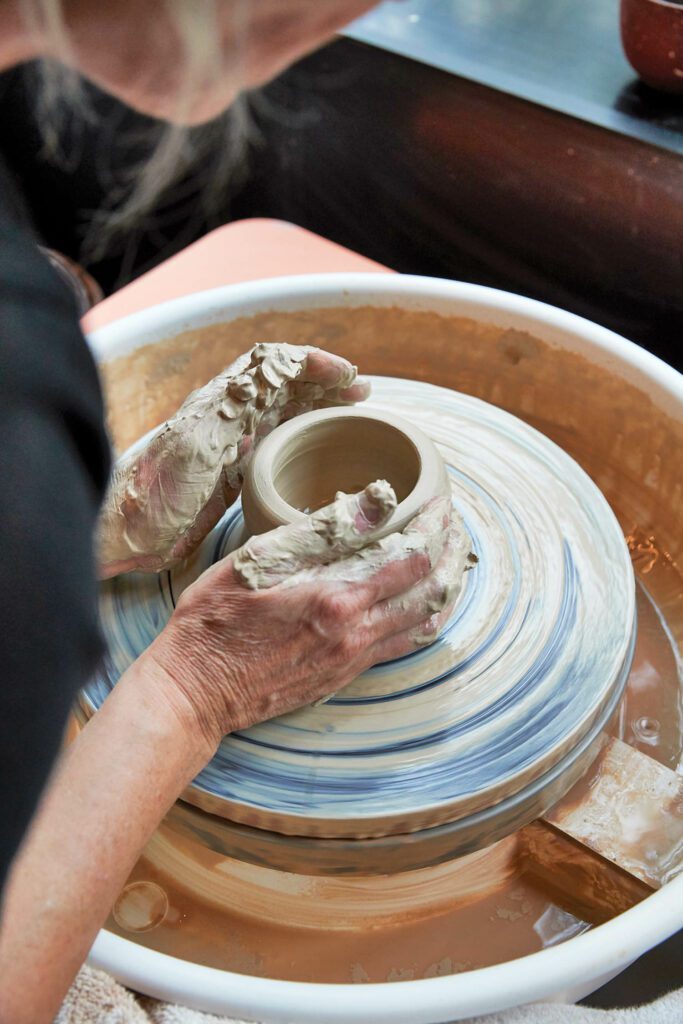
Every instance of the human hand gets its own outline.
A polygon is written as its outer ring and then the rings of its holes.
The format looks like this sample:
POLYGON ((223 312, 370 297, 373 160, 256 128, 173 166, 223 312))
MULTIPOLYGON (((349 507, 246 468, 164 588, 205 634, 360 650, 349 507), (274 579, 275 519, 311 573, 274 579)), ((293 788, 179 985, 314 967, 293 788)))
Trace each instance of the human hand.
POLYGON ((120 460, 114 470, 99 522, 98 537, 100 575, 104 578, 132 570, 159 571, 178 562, 193 551, 238 496, 246 464, 258 441, 284 419, 319 407, 359 402, 369 395, 369 384, 356 376, 356 369, 345 359, 315 348, 282 344, 260 344, 204 386, 190 394, 177 412, 143 447, 120 460))
POLYGON ((432 499, 403 531, 377 541, 373 539, 396 505, 395 495, 386 483, 378 482, 356 495, 342 495, 331 505, 302 521, 250 539, 246 545, 209 569, 184 592, 169 623, 145 654, 165 700, 177 708, 182 718, 195 724, 203 740, 215 747, 223 735, 316 701, 342 688, 371 665, 404 655, 435 639, 450 614, 468 564, 470 543, 461 521, 446 498, 432 499))

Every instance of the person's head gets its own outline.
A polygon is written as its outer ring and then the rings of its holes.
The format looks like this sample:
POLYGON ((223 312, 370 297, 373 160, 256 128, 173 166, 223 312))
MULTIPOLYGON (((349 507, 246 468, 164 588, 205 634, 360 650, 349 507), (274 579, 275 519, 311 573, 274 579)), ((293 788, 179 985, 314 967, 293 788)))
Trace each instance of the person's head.
POLYGON ((222 144, 215 147, 214 169, 201 193, 202 204, 209 211, 229 184, 244 172, 249 137, 254 133, 246 101, 233 102, 276 76, 280 71, 330 39, 337 29, 375 6, 378 0, 0 0, 0 70, 27 60, 40 59, 44 67, 43 86, 36 100, 47 153, 58 159, 62 151, 62 129, 74 113, 89 114, 87 98, 79 86, 80 76, 142 113, 170 123, 164 130, 150 128, 147 158, 121 172, 102 209, 87 216, 81 258, 88 261, 102 257, 116 237, 120 239, 151 210, 174 181, 202 157, 204 142, 222 133, 222 144), (188 133, 187 128, 216 118, 230 107, 229 115, 212 133, 188 133))
POLYGON ((327 41, 337 29, 376 5, 377 0, 0 0, 0 8, 12 9, 21 57, 42 57, 60 61, 141 112, 176 122, 196 124, 213 118, 229 106, 239 92, 264 84, 301 56, 327 41))

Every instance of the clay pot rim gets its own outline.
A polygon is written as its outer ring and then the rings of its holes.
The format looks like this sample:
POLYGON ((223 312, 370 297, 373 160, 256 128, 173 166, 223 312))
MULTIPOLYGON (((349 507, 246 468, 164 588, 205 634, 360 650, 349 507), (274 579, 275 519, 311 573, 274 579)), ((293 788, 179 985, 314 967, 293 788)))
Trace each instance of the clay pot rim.
POLYGON ((408 440, 415 451, 419 464, 418 479, 411 492, 401 501, 383 529, 376 534, 378 536, 403 528, 435 493, 435 484, 444 478, 445 468, 435 445, 421 430, 399 416, 371 410, 361 406, 339 407, 310 411, 282 424, 262 441, 249 465, 242 493, 261 508, 265 507, 273 525, 284 525, 306 519, 306 513, 294 507, 282 498, 273 481, 272 468, 279 454, 294 438, 316 428, 317 425, 337 420, 370 420, 401 434, 408 440))

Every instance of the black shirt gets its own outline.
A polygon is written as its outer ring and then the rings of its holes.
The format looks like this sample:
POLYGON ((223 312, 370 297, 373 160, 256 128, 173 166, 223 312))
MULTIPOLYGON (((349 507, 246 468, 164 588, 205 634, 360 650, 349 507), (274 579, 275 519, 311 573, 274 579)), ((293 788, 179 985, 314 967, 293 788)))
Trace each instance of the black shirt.
POLYGON ((40 253, 7 170, 0 163, 0 886, 32 815, 59 748, 70 705, 78 688, 85 683, 101 651, 96 611, 96 587, 93 553, 94 524, 109 470, 109 450, 104 428, 101 392, 94 362, 79 327, 75 302, 69 290, 40 253))

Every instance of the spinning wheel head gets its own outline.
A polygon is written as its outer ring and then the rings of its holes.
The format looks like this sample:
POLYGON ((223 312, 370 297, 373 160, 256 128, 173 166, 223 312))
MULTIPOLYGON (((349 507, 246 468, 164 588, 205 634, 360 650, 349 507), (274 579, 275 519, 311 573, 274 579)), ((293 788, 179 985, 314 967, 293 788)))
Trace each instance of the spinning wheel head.
MULTIPOLYGON (((309 708, 225 738, 215 757, 184 796, 193 804, 239 823, 288 835, 356 841, 417 832, 446 839, 448 857, 481 847, 543 813, 567 790, 596 754, 602 730, 617 705, 628 674, 634 629, 634 577, 622 531, 602 494, 573 460, 544 436, 498 408, 446 389, 392 378, 374 378, 372 398, 363 414, 389 423, 398 415, 432 439, 446 466, 454 505, 464 520, 479 562, 469 574, 449 625, 434 646, 396 662, 374 667, 322 707, 309 708)), ((102 588, 102 619, 109 646, 107 668, 87 687, 83 698, 88 711, 98 707, 122 671, 149 644, 171 614, 179 593, 207 566, 233 549, 243 536, 242 513, 234 507, 188 564, 159 578, 140 576, 113 580, 102 588)))

